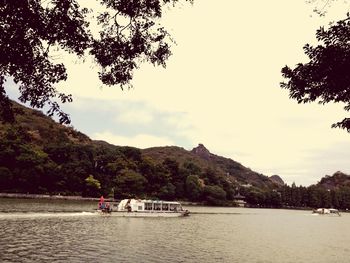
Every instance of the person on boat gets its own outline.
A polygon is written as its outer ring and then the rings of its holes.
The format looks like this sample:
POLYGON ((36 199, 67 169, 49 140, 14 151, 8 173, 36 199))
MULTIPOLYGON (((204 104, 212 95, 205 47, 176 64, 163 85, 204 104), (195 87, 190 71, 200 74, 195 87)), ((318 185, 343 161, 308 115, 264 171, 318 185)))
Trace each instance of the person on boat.
POLYGON ((128 212, 131 212, 132 208, 131 210, 131 204, 130 206, 131 199, 128 199, 128 200, 124 208, 126 208, 128 212))
POLYGON ((110 203, 108 202, 106 202, 105 208, 107 212, 110 212, 110 203))
POLYGON ((98 209, 103 210, 105 209, 105 204, 103 195, 102 197, 101 195, 100 200, 98 204, 98 209))

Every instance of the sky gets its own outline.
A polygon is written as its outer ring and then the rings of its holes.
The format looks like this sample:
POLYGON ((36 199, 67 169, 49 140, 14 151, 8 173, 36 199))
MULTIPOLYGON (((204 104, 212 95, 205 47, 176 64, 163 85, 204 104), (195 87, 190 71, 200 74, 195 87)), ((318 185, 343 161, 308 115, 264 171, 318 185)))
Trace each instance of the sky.
MULTIPOLYGON (((289 99, 288 92, 280 88, 279 84, 283 79, 280 72, 285 65, 293 67, 296 63, 308 61, 301 48, 307 43, 316 43, 314 31, 321 26, 345 17, 348 5, 340 1, 325 7, 327 14, 321 17, 312 11, 315 6, 322 8, 327 1, 315 0, 310 5, 304 0, 250 0, 246 1, 228 0, 195 0, 193 5, 184 2, 166 10, 161 22, 168 30, 176 41, 166 68, 144 64, 135 72, 132 82, 133 88, 129 90, 104 86, 99 81, 97 75, 98 67, 88 59, 85 63, 73 57, 64 57, 68 70, 68 80, 60 85, 60 90, 73 94, 74 102, 63 105, 63 109, 70 114, 74 128, 97 140, 103 140, 116 145, 125 145, 143 148, 175 145, 190 150, 202 142, 212 153, 232 159, 253 170, 268 176, 277 174, 287 183, 307 186, 316 183, 324 176, 340 171, 350 173, 348 158, 350 154, 350 134, 343 130, 331 128, 331 124, 348 117, 341 104, 299 104, 294 100, 289 99)), ((10 98, 16 99, 16 88, 9 82, 6 87, 10 98)))

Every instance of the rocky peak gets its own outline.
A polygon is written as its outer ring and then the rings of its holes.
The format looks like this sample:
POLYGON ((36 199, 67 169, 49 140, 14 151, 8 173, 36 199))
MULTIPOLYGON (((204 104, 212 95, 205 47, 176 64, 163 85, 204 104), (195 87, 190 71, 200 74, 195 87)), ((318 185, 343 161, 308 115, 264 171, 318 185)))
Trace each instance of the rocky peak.
POLYGON ((209 159, 212 155, 208 149, 202 144, 200 144, 202 143, 198 144, 198 146, 192 149, 191 152, 205 159, 209 159))
POLYGON ((276 175, 273 175, 269 177, 269 179, 279 185, 283 186, 285 184, 283 180, 280 176, 276 175))

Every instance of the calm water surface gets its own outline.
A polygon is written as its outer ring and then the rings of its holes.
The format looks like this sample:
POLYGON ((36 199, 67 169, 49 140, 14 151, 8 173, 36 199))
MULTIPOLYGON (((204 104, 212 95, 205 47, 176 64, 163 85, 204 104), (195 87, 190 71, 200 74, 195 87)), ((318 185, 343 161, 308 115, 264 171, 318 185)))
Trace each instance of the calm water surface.
POLYGON ((340 217, 316 216, 307 211, 260 209, 200 207, 186 207, 195 213, 186 218, 124 218, 98 215, 93 211, 97 206, 94 202, 0 199, 0 262, 292 262, 345 262, 350 262, 350 214, 344 214, 340 217))

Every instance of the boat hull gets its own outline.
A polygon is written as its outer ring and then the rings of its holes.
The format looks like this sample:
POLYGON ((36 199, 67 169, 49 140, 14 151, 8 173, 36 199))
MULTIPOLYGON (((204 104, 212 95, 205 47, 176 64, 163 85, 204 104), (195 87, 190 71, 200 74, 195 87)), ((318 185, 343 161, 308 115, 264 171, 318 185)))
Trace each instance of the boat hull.
POLYGON ((166 218, 177 217, 184 217, 189 215, 189 213, 188 211, 176 212, 137 212, 117 211, 113 211, 109 213, 104 213, 106 212, 99 211, 100 214, 104 215, 108 215, 120 217, 153 217, 151 218, 158 217, 166 218))
POLYGON ((339 211, 337 209, 333 209, 319 208, 320 209, 313 210, 313 212, 312 213, 316 215, 328 215, 339 216, 341 215, 339 211))
POLYGON ((110 214, 114 216, 125 217, 179 217, 188 216, 190 212, 188 210, 184 210, 179 202, 173 201, 152 200, 130 199, 124 199, 117 203, 110 205, 110 203, 104 203, 104 200, 102 196, 99 205, 100 213, 106 215, 110 214))

